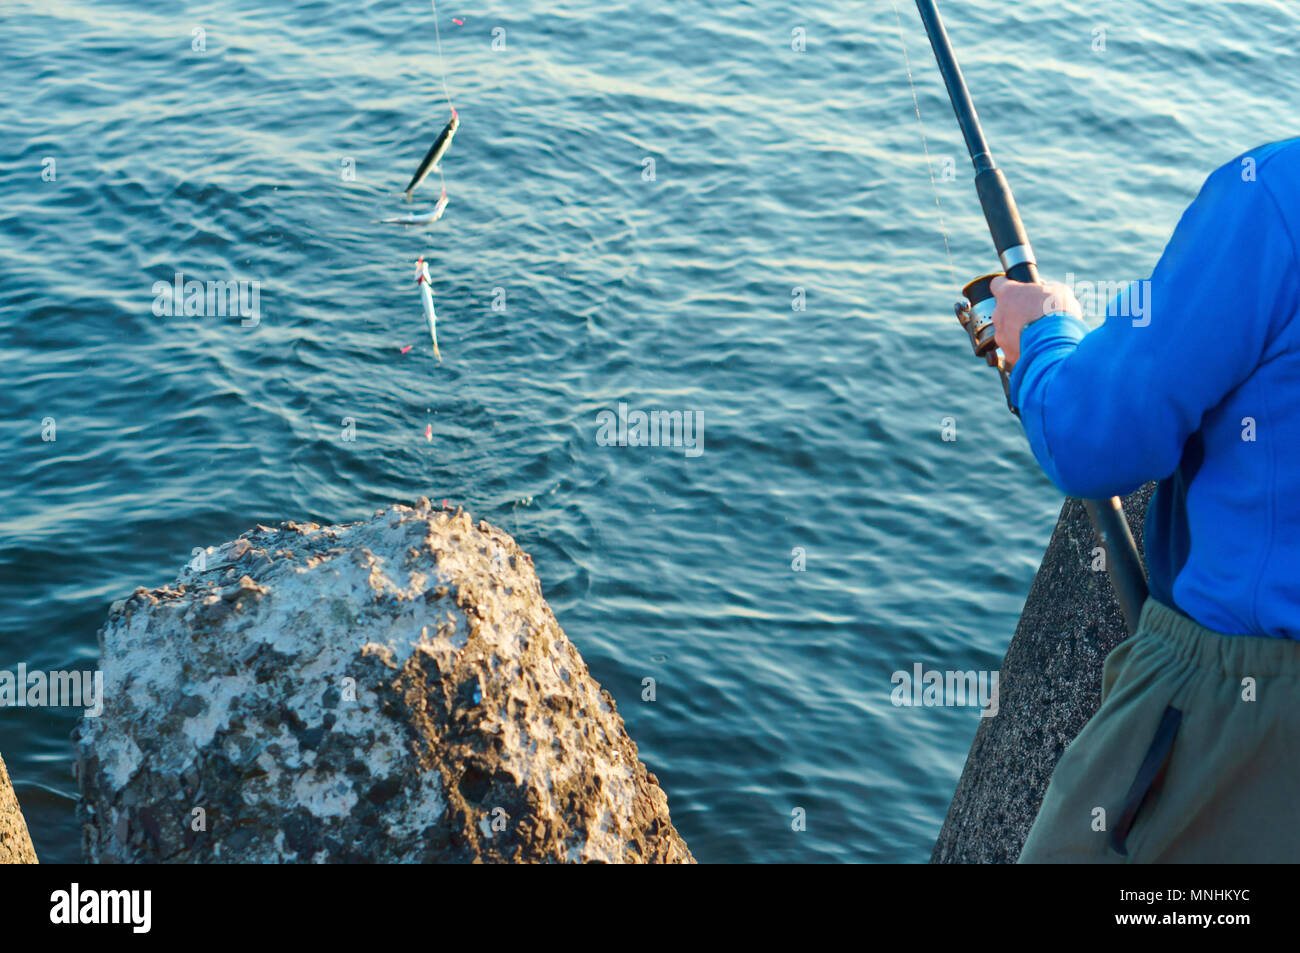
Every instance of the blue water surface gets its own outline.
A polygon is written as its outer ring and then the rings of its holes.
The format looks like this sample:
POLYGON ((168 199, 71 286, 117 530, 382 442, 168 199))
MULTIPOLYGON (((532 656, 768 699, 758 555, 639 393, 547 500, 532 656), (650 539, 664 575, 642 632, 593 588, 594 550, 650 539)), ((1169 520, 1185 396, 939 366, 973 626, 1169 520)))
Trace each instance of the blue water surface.
MULTIPOLYGON (((912 4, 880 2, 535 2, 441 7, 447 88, 463 122, 442 167, 450 201, 442 222, 408 232, 372 220, 434 204, 437 174, 404 207, 399 193, 448 114, 429 4, 7 0, 1 13, 0 159, 0 668, 90 669, 110 602, 171 581, 193 550, 284 519, 346 522, 425 494, 504 526, 530 551, 551 604, 667 791, 674 821, 701 862, 923 862, 929 855, 979 719, 972 708, 895 708, 890 677, 897 669, 996 669, 1061 503, 1035 465, 990 371, 972 358, 950 311, 958 286, 995 266, 958 133, 912 4), (601 445, 596 415, 618 407, 702 413, 704 450, 601 445), (260 293, 257 317, 157 314, 155 283, 189 279, 249 282, 260 293), (434 362, 412 272, 417 255, 431 262, 443 362, 434 362), (926 163, 901 41, 906 41, 932 166, 926 163)), ((1123 282, 1147 275, 1178 217, 1210 169, 1255 144, 1296 134, 1300 12, 1293 3, 1190 0, 1007 3, 975 0, 944 9, 996 155, 1010 177, 1047 276, 1123 282)), ((0 746, 44 861, 79 858, 70 709, 0 709, 0 746)))

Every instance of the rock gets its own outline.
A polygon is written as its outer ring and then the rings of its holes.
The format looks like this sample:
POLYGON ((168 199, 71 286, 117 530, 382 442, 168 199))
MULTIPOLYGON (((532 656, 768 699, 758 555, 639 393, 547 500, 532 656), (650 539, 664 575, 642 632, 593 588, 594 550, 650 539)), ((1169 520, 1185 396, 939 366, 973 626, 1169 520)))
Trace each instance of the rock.
POLYGON ((338 526, 292 523, 255 529, 191 562, 173 586, 136 593, 114 609, 100 634, 105 701, 103 717, 83 720, 77 739, 83 846, 86 861, 277 862, 694 862, 670 819, 665 795, 641 761, 609 694, 594 681, 546 603, 529 559, 506 532, 420 501, 415 507, 395 506, 364 522, 338 526))
POLYGON ((0 864, 36 864, 38 860, 22 813, 3 760, 0 758, 0 864))
MULTIPOLYGON (((1060 755, 1099 707, 1102 667, 1106 655, 1128 635, 1106 573, 1091 570, 1096 537, 1080 500, 1067 499, 1030 591, 1018 625, 1000 669, 998 716, 981 720, 931 859, 932 863, 1014 862, 1019 856, 1060 755)), ((1123 500, 1126 516, 1141 551, 1144 516, 1155 484, 1148 484, 1123 500)))

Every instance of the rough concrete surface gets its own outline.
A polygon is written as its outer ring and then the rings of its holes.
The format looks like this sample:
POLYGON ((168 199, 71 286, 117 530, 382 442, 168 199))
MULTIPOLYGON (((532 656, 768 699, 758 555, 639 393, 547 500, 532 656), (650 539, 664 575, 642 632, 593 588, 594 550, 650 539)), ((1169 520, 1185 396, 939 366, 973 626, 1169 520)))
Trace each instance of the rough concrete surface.
POLYGON ((22 813, 3 760, 0 758, 0 864, 37 863, 37 857, 22 813))
POLYGON ((91 862, 694 862, 670 820, 665 794, 641 761, 610 696, 593 679, 546 603, 530 559, 504 531, 420 501, 415 507, 395 506, 361 523, 324 527, 291 523, 257 529, 206 553, 170 586, 136 593, 114 606, 100 635, 105 704, 102 718, 83 720, 77 738, 84 856, 91 862))
MULTIPOLYGON (((1096 537, 1080 500, 1067 499, 1030 591, 1018 625, 1000 669, 1000 711, 995 718, 981 719, 965 766, 930 860, 934 863, 1014 862, 1018 857, 1061 754, 1099 707, 1104 657, 1128 635, 1106 573, 1091 570, 1096 537)), ((1150 483, 1123 500, 1127 519, 1140 548, 1146 509, 1155 485, 1150 483)))

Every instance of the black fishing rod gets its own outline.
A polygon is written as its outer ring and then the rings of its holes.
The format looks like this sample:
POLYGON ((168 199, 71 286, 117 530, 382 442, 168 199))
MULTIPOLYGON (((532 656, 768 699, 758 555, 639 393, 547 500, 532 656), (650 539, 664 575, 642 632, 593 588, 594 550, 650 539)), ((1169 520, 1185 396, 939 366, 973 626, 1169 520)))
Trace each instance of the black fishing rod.
MULTIPOLYGON (((994 163, 969 92, 934 0, 915 0, 975 170, 975 184, 988 227, 1005 274, 1009 279, 1030 283, 1039 281, 1036 261, 1007 179, 994 163)), ((1084 505, 1104 550, 1107 572, 1130 635, 1135 632, 1148 592, 1145 574, 1118 496, 1105 500, 1084 500, 1084 505)), ((964 299, 956 305, 957 317, 969 335, 975 354, 999 370, 1010 410, 1018 415, 1009 397, 1009 371, 996 341, 992 316, 996 303, 988 285, 997 273, 980 276, 961 289, 964 299)))

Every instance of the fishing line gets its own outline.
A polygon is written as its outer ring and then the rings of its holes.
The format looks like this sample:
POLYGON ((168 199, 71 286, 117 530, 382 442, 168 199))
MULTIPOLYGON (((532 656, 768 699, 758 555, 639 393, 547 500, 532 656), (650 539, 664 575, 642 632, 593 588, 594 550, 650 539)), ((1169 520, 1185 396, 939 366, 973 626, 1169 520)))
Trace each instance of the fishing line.
POLYGON ((948 235, 933 171, 933 167, 912 72, 897 3, 897 0, 893 0, 893 8, 895 13, 898 33, 904 56, 907 75, 919 128, 933 195, 935 200, 941 232, 943 237, 950 275, 954 287, 960 287, 951 252, 948 235))
MULTIPOLYGON (((441 46, 438 14, 436 0, 431 0, 435 29, 436 46, 440 73, 445 96, 450 110, 454 112, 447 82, 445 63, 441 46)), ((439 163, 440 184, 445 192, 445 177, 439 163)))
POLYGON ((441 45, 436 0, 431 0, 432 9, 434 18, 436 47, 444 92, 449 108, 453 108, 446 78, 446 72, 442 49, 441 45))

